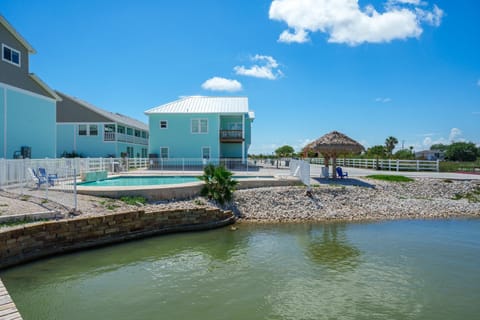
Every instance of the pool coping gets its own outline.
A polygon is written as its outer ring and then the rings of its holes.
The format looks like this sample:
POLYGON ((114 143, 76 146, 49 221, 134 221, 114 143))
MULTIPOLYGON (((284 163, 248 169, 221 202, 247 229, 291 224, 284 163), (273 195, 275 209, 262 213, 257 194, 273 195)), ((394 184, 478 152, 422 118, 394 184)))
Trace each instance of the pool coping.
MULTIPOLYGON (((105 197, 114 198, 120 198, 126 196, 140 196, 145 198, 149 201, 176 200, 192 198, 198 196, 204 183, 200 181, 182 183, 158 185, 136 186, 87 186, 77 185, 77 192, 80 194, 105 197)), ((264 178, 256 176, 252 176, 252 178, 241 177, 238 181, 237 189, 244 189, 264 187, 293 186, 301 184, 299 178, 288 176, 274 176, 271 178, 264 178)), ((121 176, 129 177, 134 175, 113 175, 108 178, 113 178, 121 176)))

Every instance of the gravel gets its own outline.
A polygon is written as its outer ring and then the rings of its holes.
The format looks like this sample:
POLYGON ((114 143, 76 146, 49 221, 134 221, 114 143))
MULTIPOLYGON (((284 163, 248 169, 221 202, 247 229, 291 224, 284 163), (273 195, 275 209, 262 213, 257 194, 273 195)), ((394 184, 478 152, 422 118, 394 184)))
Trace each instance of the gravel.
MULTIPOLYGON (((316 221, 335 220, 377 220, 411 218, 439 218, 463 216, 480 216, 480 185, 478 181, 463 181, 420 178, 408 183, 387 182, 364 178, 344 180, 349 182, 356 181, 359 185, 341 185, 341 179, 336 183, 320 184, 312 188, 311 196, 306 196, 306 187, 268 187, 235 191, 233 211, 244 221, 268 222, 316 221)), ((140 205, 129 205, 119 200, 83 195, 78 195, 78 217, 100 215, 141 209, 147 212, 165 209, 190 209, 202 207, 214 207, 214 205, 201 198, 178 201, 170 201, 140 205)), ((33 191, 23 196, 0 190, 0 216, 50 211, 54 211, 69 215, 69 209, 61 204, 61 201, 55 201, 56 192, 49 192, 49 202, 41 198, 42 193, 37 194, 33 191)))

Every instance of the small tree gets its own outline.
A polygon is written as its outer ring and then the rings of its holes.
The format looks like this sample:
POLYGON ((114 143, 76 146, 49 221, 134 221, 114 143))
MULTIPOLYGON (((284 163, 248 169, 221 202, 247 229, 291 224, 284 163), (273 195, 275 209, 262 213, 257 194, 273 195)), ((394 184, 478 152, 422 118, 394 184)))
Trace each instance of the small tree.
POLYGON ((208 164, 204 169, 204 174, 198 178, 205 183, 201 191, 201 195, 206 197, 211 200, 217 201, 219 204, 223 205, 231 201, 233 196, 233 193, 238 182, 232 178, 233 174, 222 166, 215 166, 212 164, 208 164))
POLYGON ((464 142, 455 142, 448 146, 445 154, 446 158, 452 161, 475 161, 478 155, 478 149, 474 143, 468 142, 470 143, 464 142))
POLYGON ((388 154, 391 156, 395 147, 398 142, 397 138, 390 136, 385 141, 385 148, 388 154))
POLYGON ((275 150, 275 154, 279 157, 287 157, 292 155, 293 153, 294 155, 294 148, 288 145, 283 145, 285 146, 280 147, 275 150))
POLYGON ((438 143, 440 144, 435 144, 431 145, 430 150, 446 151, 447 150, 449 146, 444 144, 438 143))

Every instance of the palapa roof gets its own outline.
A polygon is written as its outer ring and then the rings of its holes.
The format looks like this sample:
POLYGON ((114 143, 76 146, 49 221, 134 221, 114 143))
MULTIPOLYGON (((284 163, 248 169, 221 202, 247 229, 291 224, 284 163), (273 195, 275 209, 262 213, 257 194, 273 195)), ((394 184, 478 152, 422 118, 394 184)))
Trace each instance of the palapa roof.
POLYGON ((337 131, 332 131, 309 144, 304 148, 314 150, 328 156, 335 156, 348 153, 358 153, 364 150, 364 148, 361 144, 354 140, 344 134, 337 131))

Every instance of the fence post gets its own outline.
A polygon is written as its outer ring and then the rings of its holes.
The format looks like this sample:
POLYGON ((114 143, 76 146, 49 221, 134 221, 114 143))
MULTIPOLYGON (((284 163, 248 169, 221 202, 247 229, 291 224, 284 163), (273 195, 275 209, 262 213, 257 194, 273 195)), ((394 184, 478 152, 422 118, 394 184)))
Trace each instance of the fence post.
POLYGON ((396 170, 398 173, 399 169, 399 161, 397 158, 396 163, 396 170))
POLYGON ((418 159, 416 162, 417 171, 420 171, 420 164, 418 159))
POLYGON ((77 210, 77 189, 76 174, 76 170, 74 167, 73 172, 73 176, 74 192, 74 211, 76 214, 77 210))
POLYGON ((440 162, 437 158, 436 163, 436 171, 439 172, 439 162, 440 162))

